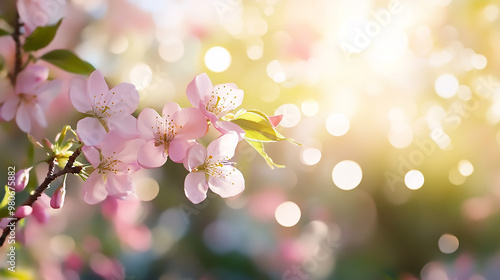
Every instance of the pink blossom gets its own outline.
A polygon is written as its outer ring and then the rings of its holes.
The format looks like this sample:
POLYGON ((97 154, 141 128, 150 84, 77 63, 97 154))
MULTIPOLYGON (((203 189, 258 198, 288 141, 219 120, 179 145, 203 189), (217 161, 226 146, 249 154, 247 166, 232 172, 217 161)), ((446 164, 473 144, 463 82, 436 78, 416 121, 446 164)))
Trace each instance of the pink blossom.
POLYGON ((193 139, 202 137, 206 134, 208 126, 204 116, 202 112, 196 108, 185 108, 181 109, 177 103, 169 102, 164 106, 161 117, 154 109, 146 108, 138 115, 137 127, 140 137, 147 141, 141 148, 138 155, 138 163, 145 168, 155 168, 163 165, 169 156, 175 162, 183 162, 187 149, 194 144, 193 139))
POLYGON ((4 120, 9 121, 15 117, 17 124, 22 131, 30 133, 34 122, 43 127, 47 127, 47 123, 44 112, 56 96, 61 90, 62 80, 53 80, 46 83, 49 73, 49 69, 41 65, 31 64, 18 74, 14 92, 10 94, 4 102, 0 110, 1 116, 4 120))
POLYGON ((64 16, 65 8, 66 4, 66 0, 17 0, 17 9, 22 22, 24 23, 25 33, 29 35, 36 27, 54 24, 60 19, 64 16))
POLYGON ((80 120, 77 124, 77 133, 85 145, 94 146, 99 144, 103 139, 105 134, 112 130, 117 130, 121 135, 130 139, 137 136, 136 124, 137 120, 131 115, 137 108, 139 101, 139 94, 133 85, 128 83, 122 83, 118 85, 110 90, 107 85, 103 75, 100 71, 96 70, 91 74, 87 80, 80 78, 76 78, 72 80, 70 88, 70 98, 73 105, 78 111, 90 115, 80 120))
POLYGON ((24 169, 19 170, 15 175, 15 183, 14 190, 17 192, 24 190, 24 189, 27 185, 29 181, 29 173, 32 168, 31 166, 30 168, 24 169))
POLYGON ((54 209, 60 209, 63 205, 65 200, 66 188, 66 182, 64 181, 59 188, 57 188, 50 200, 50 206, 54 209))
POLYGON ((192 202, 196 204, 201 202, 206 198, 208 188, 219 195, 224 198, 234 196, 240 193, 244 190, 244 178, 241 172, 234 167, 234 163, 229 161, 233 156, 239 139, 235 133, 226 133, 210 143, 206 149, 202 145, 198 143, 192 146, 188 151, 184 166, 191 172, 185 177, 184 187, 187 198, 192 202))
POLYGON ((144 140, 138 139, 126 140, 116 133, 112 132, 106 134, 101 146, 97 147, 89 146, 84 146, 82 149, 87 159, 95 169, 90 175, 84 183, 82 188, 84 201, 90 204, 95 204, 100 202, 105 199, 108 195, 123 198, 133 196, 135 190, 133 182, 129 175, 139 169, 137 162, 137 153, 140 146, 144 144, 144 140))
POLYGON ((43 224, 48 222, 50 218, 50 216, 48 212, 50 208, 50 198, 47 194, 43 193, 42 194, 34 203, 32 207, 33 208, 32 217, 34 217, 36 221, 43 224))
POLYGON ((243 90, 239 89, 235 84, 231 83, 221 84, 213 86, 208 76, 204 72, 194 78, 187 87, 187 95, 188 99, 193 106, 199 108, 210 121, 218 131, 224 134, 230 132, 237 132, 239 141, 244 138, 245 131, 237 125, 229 121, 225 116, 239 106, 240 106, 243 100, 243 90))
POLYGON ((28 205, 23 205, 18 207, 17 206, 16 212, 15 210, 14 216, 18 218, 24 218, 30 215, 33 211, 32 207, 28 205))

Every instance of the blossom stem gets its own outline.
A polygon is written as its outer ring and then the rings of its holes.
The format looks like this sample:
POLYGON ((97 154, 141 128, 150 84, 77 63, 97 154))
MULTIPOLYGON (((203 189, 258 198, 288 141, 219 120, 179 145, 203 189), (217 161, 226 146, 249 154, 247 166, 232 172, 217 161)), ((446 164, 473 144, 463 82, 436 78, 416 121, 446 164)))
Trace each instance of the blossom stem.
POLYGON ((14 86, 15 85, 17 77, 17 76, 22 69, 22 56, 21 52, 20 31, 22 24, 19 17, 19 14, 16 10, 15 27, 12 36, 15 43, 15 58, 14 71, 11 77, 11 82, 14 86))
MULTIPOLYGON (((69 158, 67 164, 61 171, 55 172, 55 157, 51 157, 49 160, 49 166, 47 174, 44 180, 35 190, 29 197, 22 205, 32 206, 36 201, 49 186, 54 180, 61 176, 68 174, 79 174, 82 170, 82 166, 74 166, 76 159, 81 153, 81 147, 78 147, 69 158)), ((7 237, 10 233, 12 229, 15 229, 15 227, 7 226, 3 231, 0 240, 0 247, 3 245, 7 237)), ((15 224, 21 220, 20 218, 14 218, 10 221, 15 224)))

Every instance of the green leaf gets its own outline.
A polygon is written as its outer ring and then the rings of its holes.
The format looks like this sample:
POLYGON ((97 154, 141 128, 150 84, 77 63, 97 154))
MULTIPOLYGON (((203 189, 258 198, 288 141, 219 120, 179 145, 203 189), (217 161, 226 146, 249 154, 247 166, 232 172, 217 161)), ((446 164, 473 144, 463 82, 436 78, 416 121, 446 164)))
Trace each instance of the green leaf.
POLYGON ((5 187, 5 194, 1 202, 0 203, 0 209, 6 207, 8 203, 9 192, 10 192, 9 188, 6 184, 5 187))
POLYGON ((259 111, 255 110, 250 110, 246 111, 241 111, 236 114, 235 118, 231 121, 239 126, 246 131, 245 138, 252 141, 265 142, 274 142, 278 141, 287 140, 293 143, 298 144, 291 139, 285 137, 275 130, 268 118, 265 114, 259 111))
POLYGON ((40 26, 35 29, 27 38, 23 46, 24 51, 28 52, 31 51, 35 51, 43 48, 50 44, 50 43, 54 38, 59 27, 62 21, 62 19, 55 24, 47 26, 40 26))
POLYGON ((271 157, 269 157, 264 148, 264 143, 262 142, 257 141, 253 141, 246 139, 245 140, 266 160, 266 163, 271 167, 269 168, 274 169, 274 167, 280 168, 284 168, 285 166, 274 163, 274 162, 271 157))
POLYGON ((7 36, 12 34, 7 31, 3 29, 0 29, 0 36, 7 36))
POLYGON ((43 55, 40 59, 44 60, 64 70, 72 73, 79 74, 88 75, 96 69, 89 63, 81 59, 71 51, 63 49, 57 49, 59 50, 54 50, 50 52, 43 55))

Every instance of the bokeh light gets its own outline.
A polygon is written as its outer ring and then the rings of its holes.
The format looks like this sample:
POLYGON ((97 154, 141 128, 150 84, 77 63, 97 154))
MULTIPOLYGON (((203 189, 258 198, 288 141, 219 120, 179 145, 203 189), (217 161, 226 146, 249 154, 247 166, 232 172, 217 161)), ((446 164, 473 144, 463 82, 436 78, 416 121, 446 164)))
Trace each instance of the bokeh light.
POLYGON ((274 114, 277 115, 283 115, 283 119, 280 123, 280 127, 281 126, 289 128, 296 126, 300 121, 301 119, 301 112, 297 105, 293 104, 283 104, 276 109, 274 114))
POLYGON ((332 172, 332 180, 336 186, 343 190, 351 190, 358 186, 362 179, 362 171, 360 166, 356 162, 349 160, 345 160, 336 164, 332 172))
POLYGON ((346 134, 349 130, 350 126, 350 122, 348 118, 343 114, 339 113, 335 113, 331 115, 326 119, 326 126, 327 130, 331 135, 336 136, 341 136, 346 134))
POLYGON ((424 182, 424 175, 418 170, 411 170, 406 173, 406 174, 404 178, 405 185, 411 190, 415 190, 419 189, 423 186, 424 182))
POLYGON ((276 208, 275 215, 276 221, 281 225, 285 227, 291 227, 297 224, 299 221, 301 217, 301 211, 299 207, 296 203, 290 201, 286 201, 281 204, 276 208))
POLYGON ((439 238, 438 243, 439 250, 443 253, 448 254, 454 253, 458 248, 459 246, 459 241, 457 237, 453 235, 449 234, 444 234, 439 238))
POLYGON ((207 50, 205 54, 205 59, 204 59, 206 67, 210 70, 214 72, 222 72, 226 70, 230 67, 232 59, 231 55, 227 49, 218 45, 207 50))
POLYGON ((444 74, 439 76, 436 80, 435 85, 435 89, 438 95, 443 98, 447 98, 448 99, 453 97, 457 92, 459 87, 459 83, 457 79, 454 75, 450 74, 444 74))
POLYGON ((303 150, 301 154, 301 161, 306 165, 314 165, 318 163, 321 159, 321 152, 319 149, 313 148, 308 147, 303 150))

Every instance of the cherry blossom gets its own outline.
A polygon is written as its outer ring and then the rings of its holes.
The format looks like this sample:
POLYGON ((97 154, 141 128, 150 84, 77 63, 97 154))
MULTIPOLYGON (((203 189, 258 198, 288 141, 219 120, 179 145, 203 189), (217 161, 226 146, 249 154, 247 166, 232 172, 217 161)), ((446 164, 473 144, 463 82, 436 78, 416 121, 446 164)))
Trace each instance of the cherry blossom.
POLYGON ((242 140, 245 134, 245 131, 237 125, 227 120, 226 115, 242 104, 244 92, 233 83, 220 84, 213 86, 207 74, 203 73, 194 78, 187 87, 187 95, 188 99, 193 106, 199 108, 215 127, 215 128, 223 134, 230 132, 237 132, 239 140, 242 140))
POLYGON ((137 127, 140 137, 147 141, 141 148, 138 155, 138 163, 145 168, 155 168, 163 165, 169 156, 175 162, 183 162, 187 149, 194 144, 194 140, 205 135, 208 129, 208 125, 202 112, 196 108, 181 108, 177 103, 169 102, 163 108, 161 117, 154 109, 146 108, 138 115, 137 127))
POLYGON ((17 0, 17 8, 20 18, 23 23, 25 29, 25 33, 28 35, 34 31, 38 26, 42 26, 54 24, 60 19, 64 16, 65 8, 66 4, 66 0, 17 0))
POLYGON ((65 179, 62 184, 56 190, 52 196, 50 202, 50 206, 54 209, 59 209, 64 205, 66 190, 66 184, 65 179))
POLYGON ((15 177, 15 181, 14 190, 17 192, 24 190, 27 185, 29 181, 29 173, 32 168, 31 166, 30 168, 24 169, 22 169, 16 172, 15 177))
POLYGON ((144 144, 144 140, 138 139, 126 140, 115 132, 106 133, 103 143, 99 147, 89 146, 85 146, 81 149, 89 162, 95 169, 90 175, 84 183, 82 188, 84 201, 90 204, 95 204, 100 202, 105 199, 108 195, 123 198, 129 197, 134 195, 134 185, 130 175, 140 168, 137 163, 137 153, 140 146, 144 144))
POLYGON ((188 151, 184 165, 190 172, 185 179, 184 186, 185 194, 190 201, 196 204, 200 203, 206 198, 208 188, 219 195, 224 198, 234 196, 242 192, 245 187, 244 178, 241 172, 234 167, 235 163, 228 161, 233 157, 239 139, 235 133, 228 133, 221 136, 209 144, 207 148, 198 143, 192 146, 188 151))
POLYGON ((139 101, 139 94, 133 85, 129 83, 122 83, 111 89, 109 89, 104 77, 100 71, 96 70, 91 74, 87 80, 80 78, 73 78, 70 89, 70 98, 73 105, 78 111, 90 115, 82 119, 77 124, 77 132, 80 138, 85 145, 94 146, 99 144, 103 139, 105 134, 112 130, 116 130, 123 136, 129 139, 137 137, 136 122, 137 120, 131 115, 137 108, 139 101))
POLYGON ((53 80, 46 83, 49 73, 48 68, 40 65, 31 64, 18 74, 16 81, 15 90, 8 95, 0 110, 1 117, 6 121, 10 121, 15 117, 18 127, 25 132, 30 133, 33 127, 34 122, 43 127, 47 127, 47 123, 44 112, 53 100, 61 90, 62 84, 62 80, 53 80))

